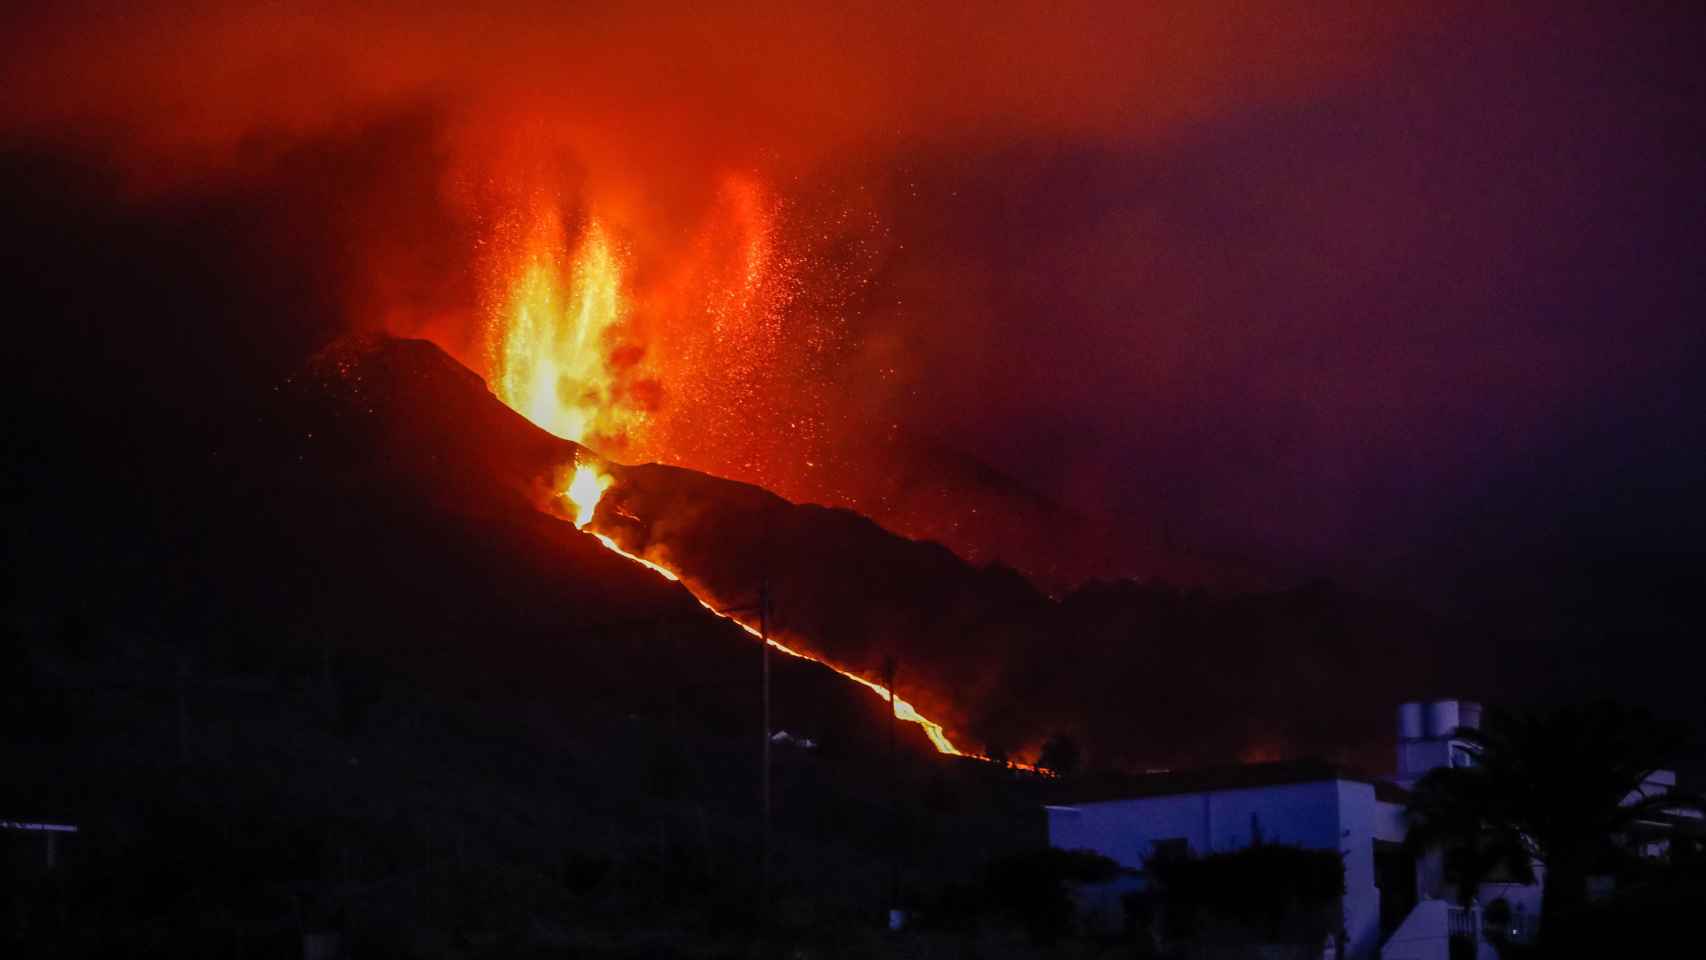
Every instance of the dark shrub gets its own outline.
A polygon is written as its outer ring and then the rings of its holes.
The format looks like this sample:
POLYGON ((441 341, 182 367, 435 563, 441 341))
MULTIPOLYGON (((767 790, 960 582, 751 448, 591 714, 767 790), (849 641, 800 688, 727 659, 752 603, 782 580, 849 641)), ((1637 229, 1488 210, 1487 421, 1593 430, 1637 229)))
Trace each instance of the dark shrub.
POLYGON ((1306 849, 1287 845, 1267 844, 1204 857, 1154 858, 1145 867, 1154 885, 1152 895, 1164 916, 1164 933, 1167 940, 1244 940, 1267 943, 1318 943, 1339 929, 1338 904, 1345 891, 1343 859, 1337 851, 1306 849))

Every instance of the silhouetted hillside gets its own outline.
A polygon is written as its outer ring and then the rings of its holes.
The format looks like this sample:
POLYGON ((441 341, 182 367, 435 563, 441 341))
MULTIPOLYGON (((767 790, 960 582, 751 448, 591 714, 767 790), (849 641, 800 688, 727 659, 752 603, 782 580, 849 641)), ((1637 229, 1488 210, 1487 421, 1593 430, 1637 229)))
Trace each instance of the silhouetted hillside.
MULTIPOLYGON (((750 605, 760 583, 770 581, 775 598, 774 628, 785 643, 875 680, 884 657, 899 658, 901 692, 966 746, 1033 753, 1051 733, 1068 732, 1100 763, 1143 766, 1300 754, 1346 754, 1377 768, 1385 763, 1390 705, 1433 681, 1437 663, 1420 655, 1435 628, 1424 621, 1323 583, 1281 592, 1238 594, 1119 582, 1090 585, 1056 602, 1009 569, 971 567, 940 545, 897 537, 856 513, 788 502, 759 488, 673 467, 603 463, 614 479, 591 525, 632 551, 675 568, 714 607, 750 605)), ((323 425, 301 444, 303 464, 341 444, 400 490, 410 488, 477 522, 500 504, 560 531, 561 483, 574 462, 594 455, 535 428, 491 396, 478 379, 426 342, 363 337, 342 342, 322 354, 294 392, 323 425)), ((518 544, 490 562, 493 570, 553 563, 548 551, 518 544)), ((1463 689, 1477 679, 1462 671, 1441 679, 1463 689)), ((625 561, 587 557, 592 567, 625 561)))

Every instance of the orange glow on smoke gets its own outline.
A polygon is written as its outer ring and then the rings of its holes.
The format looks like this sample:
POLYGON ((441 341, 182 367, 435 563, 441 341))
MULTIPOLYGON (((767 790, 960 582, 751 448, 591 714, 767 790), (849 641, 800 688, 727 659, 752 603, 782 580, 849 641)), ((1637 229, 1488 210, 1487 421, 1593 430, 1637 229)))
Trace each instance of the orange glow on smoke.
MULTIPOLYGON (((773 639, 768 639, 770 646, 790 656, 819 663, 871 690, 885 699, 891 700, 894 714, 898 719, 917 724, 940 753, 958 756, 966 756, 949 740, 940 724, 925 717, 910 703, 900 697, 892 697, 886 687, 795 650, 773 639)), ((562 496, 572 506, 577 528, 585 529, 592 519, 602 495, 613 484, 613 478, 588 464, 577 464, 562 496)), ((623 550, 613 539, 596 531, 589 531, 607 548, 633 562, 643 565, 671 581, 680 582, 680 576, 662 565, 623 550)), ((695 597, 702 607, 721 618, 733 622, 756 639, 764 639, 759 628, 716 609, 701 598, 695 597)))

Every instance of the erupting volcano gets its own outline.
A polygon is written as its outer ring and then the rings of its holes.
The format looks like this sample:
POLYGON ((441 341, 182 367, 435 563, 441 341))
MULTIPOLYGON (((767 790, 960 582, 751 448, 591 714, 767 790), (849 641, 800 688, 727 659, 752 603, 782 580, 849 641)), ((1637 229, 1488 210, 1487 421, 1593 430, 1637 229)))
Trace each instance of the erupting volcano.
MULTIPOLYGON (((623 447, 642 439, 658 394, 658 384, 642 375, 645 350, 624 322, 629 309, 621 265, 604 227, 595 219, 588 222, 572 255, 567 253, 561 219, 549 213, 537 217, 507 295, 492 324, 490 340, 491 385, 498 398, 541 428, 564 439, 594 447, 623 447)), ((608 549, 673 581, 683 582, 682 576, 665 565, 623 549, 612 536, 595 528, 598 503, 616 479, 591 462, 576 462, 560 497, 568 502, 576 527, 592 534, 608 549)), ((946 735, 943 728, 885 686, 763 636, 757 627, 717 610, 695 591, 701 605, 788 655, 821 663, 890 701, 895 717, 918 725, 942 754, 965 755, 946 735)), ((767 226, 750 243, 732 302, 721 304, 717 324, 740 325, 746 310, 755 309, 768 252, 767 226)), ((750 192, 745 209, 752 220, 750 192)))
MULTIPOLYGON (((1706 119, 1700 15, 1533 4, 1007 4, 130 3, 13 4, 0 18, 0 222, 15 401, 1 433, 0 740, 0 859, 29 873, 0 897, 0 955, 578 956, 1122 955, 1456 949, 1459 918, 1490 936, 1494 903, 1442 913, 1437 850, 1394 827, 1398 783, 1421 814, 1444 802, 1393 704, 1451 702, 1547 708, 1608 698, 1706 731, 1698 686, 1706 544, 1706 370, 1706 215, 1694 163, 1706 119), (1205 819, 1182 864, 1127 828, 1146 811, 1227 789, 1278 812, 1205 819), (1240 845, 1264 847, 1246 867, 1303 871, 1319 899, 1267 881, 1268 902, 1194 896, 1240 845), (1317 816, 1291 801, 1324 784, 1317 816)), ((1691 825, 1677 820, 1665 864, 1620 855, 1661 837, 1651 823, 1566 837, 1540 901, 1581 909, 1563 928, 1620 942, 1677 914, 1691 825)), ((1594 705, 1559 725, 1562 757, 1685 738, 1621 721, 1585 734, 1594 705)), ((1444 818, 1474 854, 1513 831, 1468 808, 1444 818)), ((1678 768, 1669 801, 1702 773, 1638 750, 1625 766, 1678 768)), ((1530 896, 1461 876, 1464 900, 1530 896)))

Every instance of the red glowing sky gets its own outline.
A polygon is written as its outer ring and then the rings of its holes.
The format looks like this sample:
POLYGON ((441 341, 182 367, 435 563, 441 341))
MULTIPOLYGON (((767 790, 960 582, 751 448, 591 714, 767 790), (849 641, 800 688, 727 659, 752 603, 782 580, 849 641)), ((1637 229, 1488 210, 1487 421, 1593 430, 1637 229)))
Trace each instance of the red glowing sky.
POLYGON ((538 3, 475 11, 458 4, 85 4, 5 15, 0 117, 10 142, 50 142, 105 156, 135 196, 158 199, 248 180, 289 191, 266 208, 284 243, 326 244, 345 324, 429 335, 473 359, 490 250, 517 210, 542 202, 611 223, 625 246, 639 303, 677 303, 735 230, 730 195, 748 188, 776 218, 792 284, 783 346, 741 384, 763 388, 741 399, 722 381, 677 392, 692 433, 722 439, 684 459, 820 500, 858 500, 857 478, 815 476, 798 464, 848 436, 881 437, 896 429, 949 441, 1138 539, 1180 539, 1282 565, 1342 571, 1404 563, 1536 501, 1548 517, 1682 487, 1699 467, 1665 440, 1699 426, 1699 332, 1702 201, 1689 160, 1698 141, 1700 77, 1687 43, 1698 22, 1555 13, 1549 5, 1316 3, 1305 12, 1244 4, 744 5, 739 12, 538 3))

